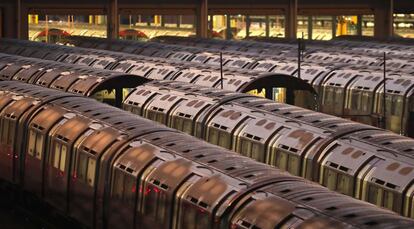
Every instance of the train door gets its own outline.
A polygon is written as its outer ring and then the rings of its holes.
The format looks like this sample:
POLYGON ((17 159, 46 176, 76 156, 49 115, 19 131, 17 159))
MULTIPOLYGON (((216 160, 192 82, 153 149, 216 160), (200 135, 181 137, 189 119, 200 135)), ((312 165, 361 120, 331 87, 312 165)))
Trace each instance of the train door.
POLYGON ((76 116, 69 120, 61 126, 51 138, 49 146, 49 152, 48 164, 46 168, 45 181, 45 199, 53 206, 65 212, 67 211, 68 203, 67 204, 68 197, 69 185, 70 163, 72 155, 72 149, 74 143, 82 133, 86 130, 89 125, 89 120, 76 116))
POLYGON ((25 172, 24 175, 24 186, 26 190, 36 193, 40 196, 42 195, 42 183, 44 175, 44 166, 46 159, 46 144, 48 141, 48 133, 53 132, 59 126, 63 124, 66 119, 62 119, 63 114, 62 110, 55 108, 50 109, 46 109, 36 115, 29 124, 29 125, 26 131, 26 135, 28 140, 28 145, 23 149, 25 150, 24 167, 25 172), (61 118, 62 120, 58 122, 61 118))
POLYGON ((1 123, 0 154, 0 178, 4 179, 8 181, 12 181, 13 177, 13 169, 14 149, 13 144, 15 140, 16 124, 15 117, 5 117, 4 115, 1 119, 1 123))
POLYGON ((3 36, 3 11, 2 13, 3 9, 1 7, 0 9, 0 38, 4 37, 3 36))
POLYGON ((408 108, 407 106, 408 112, 407 112, 408 114, 406 120, 405 127, 405 131, 406 135, 410 137, 414 137, 414 98, 411 96, 409 96, 407 100, 406 104, 408 104, 408 108))

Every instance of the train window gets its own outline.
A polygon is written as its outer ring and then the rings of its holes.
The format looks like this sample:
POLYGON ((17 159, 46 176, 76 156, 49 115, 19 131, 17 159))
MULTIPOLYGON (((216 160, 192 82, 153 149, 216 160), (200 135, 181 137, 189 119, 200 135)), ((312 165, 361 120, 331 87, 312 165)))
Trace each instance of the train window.
POLYGON ((35 155, 37 159, 41 160, 42 159, 43 149, 43 141, 44 143, 43 139, 44 137, 39 132, 36 137, 36 151, 35 155))
POLYGON ((289 172, 295 175, 299 175, 300 169, 300 158, 296 155, 294 155, 282 150, 275 150, 272 154, 270 163, 278 168, 289 172))
POLYGON ((183 119, 179 117, 174 117, 173 126, 172 126, 173 128, 178 130, 182 130, 183 119))
POLYGON ((252 143, 250 141, 243 139, 241 139, 240 142, 240 151, 239 153, 244 156, 250 157, 251 156, 250 154, 252 146, 252 143))
POLYGON ((182 131, 189 134, 192 134, 192 120, 186 119, 184 119, 183 123, 183 127, 182 131))
POLYGON ((335 190, 336 186, 336 173, 333 171, 329 169, 325 169, 324 180, 324 186, 325 186, 331 190, 335 190))
POLYGON ((368 92, 363 92, 362 94, 361 103, 362 107, 362 111, 367 112, 367 111, 371 111, 371 94, 368 92))
POLYGON ((404 104, 404 100, 402 96, 396 95, 386 96, 386 106, 387 116, 390 118, 387 118, 387 129, 389 129, 394 132, 399 133, 401 128, 401 118, 404 104))
POLYGON ((65 171, 65 167, 67 152, 67 146, 63 145, 61 145, 61 150, 60 163, 59 168, 62 172, 65 171))
POLYGON ((209 131, 208 142, 213 143, 211 144, 216 144, 217 146, 218 142, 218 137, 219 133, 218 133, 219 131, 213 128, 210 128, 209 131))
POLYGON ((276 159, 275 166, 279 168, 279 169, 286 170, 287 170, 287 165, 288 157, 287 153, 283 152, 285 151, 278 150, 274 153, 276 153, 276 159))
POLYGON ((219 146, 229 149, 231 148, 231 138, 230 134, 226 133, 227 132, 218 131, 219 135, 218 144, 219 146))
POLYGON ((94 186, 95 178, 96 164, 96 160, 91 158, 89 158, 88 161, 87 178, 87 183, 92 187, 94 186))
POLYGON ((264 158, 263 156, 264 156, 263 146, 259 143, 252 142, 246 139, 241 139, 240 142, 240 154, 245 156, 250 157, 258 161, 259 161, 263 162, 264 158))
POLYGON ((369 202, 378 206, 381 206, 382 204, 382 200, 381 202, 382 196, 382 189, 381 189, 378 187, 371 185, 369 185, 368 190, 368 202, 369 202))
POLYGON ((353 195, 353 180, 351 176, 345 174, 339 173, 331 169, 325 168, 323 182, 324 186, 325 186, 331 190, 337 191, 347 195, 353 195))
POLYGON ((387 111, 392 115, 398 116, 401 115, 404 101, 402 96, 392 95, 393 96, 388 96, 386 97, 387 107, 387 111))
POLYGON ((334 106, 334 102, 333 102, 335 98, 334 88, 327 86, 324 92, 323 97, 323 104, 324 112, 330 112, 331 107, 334 106))
POLYGON ((60 145, 61 147, 60 143, 57 143, 56 141, 55 146, 54 154, 53 163, 53 167, 58 168, 59 168, 60 151, 60 145))
POLYGON ((336 114, 340 114, 342 113, 343 101, 343 89, 341 88, 336 88, 335 93, 335 97, 334 101, 333 101, 335 105, 334 104, 334 109, 336 114))
POLYGON ((28 149, 28 153, 30 156, 34 156, 35 152, 36 132, 32 130, 30 130, 29 133, 29 140, 28 149))
POLYGON ((399 212, 401 211, 400 206, 398 203, 400 202, 398 194, 392 191, 386 190, 382 188, 375 185, 369 184, 368 185, 368 202, 369 202, 378 206, 384 207, 394 211, 399 212))
POLYGON ((148 109, 148 113, 147 118, 151 120, 156 121, 160 123, 164 123, 164 114, 160 112, 149 110, 148 109))
POLYGON ((192 134, 192 120, 191 120, 184 118, 178 117, 174 117, 173 128, 177 129, 189 134, 192 134))
POLYGON ((290 154, 288 157, 288 170, 291 174, 295 175, 299 175, 300 164, 300 160, 298 156, 290 154))
POLYGON ((338 181, 336 190, 344 194, 348 195, 352 195, 353 193, 353 184, 352 179, 350 176, 343 174, 338 174, 338 181))
POLYGON ((347 104, 347 108, 354 110, 358 110, 359 103, 361 92, 362 91, 356 90, 352 90, 351 93, 352 94, 350 100, 347 104))
MULTIPOLYGON (((55 149, 53 153, 53 159, 51 162, 55 168, 59 169, 63 172, 65 169, 66 160, 67 152, 67 146, 57 142, 55 142, 55 149)), ((38 145, 37 141, 43 141, 43 138, 37 138, 36 145, 36 149, 38 145)), ((41 151, 41 143, 39 143, 40 147, 39 151, 40 149, 41 151)))

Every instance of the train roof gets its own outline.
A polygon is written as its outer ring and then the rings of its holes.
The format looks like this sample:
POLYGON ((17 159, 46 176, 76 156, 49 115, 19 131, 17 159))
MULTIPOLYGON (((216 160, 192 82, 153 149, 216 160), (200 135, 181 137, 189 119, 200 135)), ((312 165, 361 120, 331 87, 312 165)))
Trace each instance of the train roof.
MULTIPOLYGON (((63 115, 88 119, 93 128, 101 128, 108 131, 129 143, 140 144, 146 143, 164 154, 176 166, 183 166, 198 174, 208 177, 220 176, 222 181, 240 193, 253 192, 265 194, 262 198, 264 203, 282 204, 285 208, 280 210, 278 215, 271 215, 267 213, 263 220, 268 220, 274 217, 278 220, 282 220, 291 214, 300 214, 298 210, 313 212, 311 216, 302 215, 307 219, 317 220, 323 218, 333 225, 340 226, 334 222, 347 227, 366 227, 370 226, 383 227, 406 227, 413 226, 413 220, 401 217, 391 212, 337 193, 330 191, 304 179, 292 176, 269 166, 264 165, 221 148, 208 144, 188 135, 177 132, 148 120, 143 119, 113 107, 93 101, 92 99, 42 88, 17 82, 5 81, 0 83, 1 96, 19 99, 18 97, 30 97, 39 101, 37 109, 46 108, 52 106, 66 110, 63 115), (180 162, 180 158, 188 160, 190 164, 180 162), (47 100, 51 96, 55 96, 54 100, 47 100), (352 220, 349 220, 349 213, 352 213, 352 220), (284 211, 283 216, 279 215, 280 211, 284 211), (42 90, 43 95, 37 93, 42 90), (119 121, 121 116, 123 121, 119 121)), ((159 170, 154 176, 159 178, 161 183, 176 186, 171 176, 170 180, 163 179, 170 174, 157 174, 163 170, 159 170)), ((243 217, 247 220, 255 214, 251 212, 243 217)), ((126 160, 131 162, 139 160, 135 156, 126 160)), ((97 154, 102 153, 103 149, 95 148, 97 154)), ((210 202, 202 206, 207 207, 214 202, 210 202)), ((268 207, 259 209, 269 211, 268 207)))

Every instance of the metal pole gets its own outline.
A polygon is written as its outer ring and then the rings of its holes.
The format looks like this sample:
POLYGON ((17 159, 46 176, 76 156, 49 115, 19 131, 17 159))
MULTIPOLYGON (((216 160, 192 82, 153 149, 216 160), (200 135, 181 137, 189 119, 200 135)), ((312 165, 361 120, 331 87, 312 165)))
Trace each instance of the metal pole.
POLYGON ((220 68, 221 82, 221 89, 223 89, 223 63, 222 52, 220 52, 220 68))
POLYGON ((298 78, 301 79, 301 66, 302 56, 302 52, 303 46, 302 48, 302 43, 304 39, 304 34, 302 31, 302 38, 298 38, 297 41, 298 39, 298 54, 297 52, 298 56, 297 58, 298 64, 297 62, 298 66, 298 78))
POLYGON ((298 40, 298 51, 297 56, 298 54, 297 58, 298 70, 298 77, 300 80, 301 76, 301 38, 296 39, 298 40))
POLYGON ((49 36, 48 38, 49 34, 48 19, 48 15, 45 15, 45 23, 46 21, 45 26, 45 43, 48 43, 49 41, 49 36))
POLYGON ((386 54, 384 51, 383 56, 383 61, 384 59, 383 66, 383 79, 384 83, 383 88, 383 128, 386 129, 386 54))

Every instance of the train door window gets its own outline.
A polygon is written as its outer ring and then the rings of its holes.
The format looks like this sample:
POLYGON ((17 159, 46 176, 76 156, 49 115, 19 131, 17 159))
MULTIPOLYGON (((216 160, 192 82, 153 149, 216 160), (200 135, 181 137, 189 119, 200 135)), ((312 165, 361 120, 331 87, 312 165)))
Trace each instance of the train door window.
POLYGON ((89 186, 93 187, 95 183, 96 165, 96 160, 92 158, 90 158, 86 155, 80 151, 79 155, 79 159, 77 164, 76 173, 79 181, 89 185, 89 186))
POLYGON ((54 155, 53 161, 53 165, 56 169, 57 168, 59 167, 60 151, 60 145, 59 143, 55 143, 55 149, 53 153, 54 155))
POLYGON ((28 153, 30 156, 34 156, 38 159, 40 160, 42 159, 43 149, 43 143, 44 139, 43 135, 33 130, 30 130, 29 132, 29 136, 28 153))
POLYGON ((154 111, 150 110, 148 110, 147 113, 146 119, 147 118, 151 120, 155 120, 156 113, 154 111))
POLYGON ((2 140, 3 144, 6 144, 10 146, 13 146, 15 130, 16 130, 15 121, 10 119, 5 118, 4 120, 3 118, 3 129, 2 140))
POLYGON ((262 162, 264 161, 264 153, 263 146, 259 143, 253 143, 252 146, 251 157, 256 160, 262 162))
POLYGON ((173 128, 178 130, 182 130, 183 123, 183 119, 179 117, 174 117, 173 126, 172 126, 173 128))
POLYGON ((251 156, 250 154, 252 146, 252 143, 251 142, 247 140, 242 138, 240 141, 240 154, 244 156, 250 157, 251 156))
POLYGON ((327 86, 325 89, 323 97, 323 106, 326 107, 326 108, 325 112, 329 112, 329 110, 333 104, 333 102, 335 98, 334 88, 327 86))
POLYGON ((287 168, 288 156, 285 152, 280 150, 276 150, 275 155, 276 153, 276 161, 275 166, 279 168, 279 169, 286 170, 287 168))
POLYGON ((218 142, 218 138, 219 133, 218 133, 219 131, 213 128, 211 128, 209 129, 209 133, 208 142, 209 142, 213 144, 216 144, 217 146, 218 142))
POLYGON ((230 143, 231 138, 230 134, 226 133, 227 132, 218 131, 219 133, 218 145, 228 149, 232 148, 231 147, 231 141, 230 143))
POLYGON ((96 160, 92 158, 88 158, 88 162, 87 177, 87 181, 88 185, 92 187, 94 186, 95 178, 96 164, 96 160))
POLYGON ((335 191, 348 195, 353 195, 353 179, 348 175, 340 173, 338 173, 331 169, 326 168, 324 172, 323 184, 328 188, 335 191))
POLYGON ((378 206, 381 206, 382 198, 382 189, 379 188, 373 185, 369 185, 368 188, 368 202, 369 202, 378 206))
POLYGON ((351 177, 347 175, 339 173, 337 179, 338 179, 337 184, 336 190, 344 194, 348 195, 352 195, 353 193, 353 181, 351 177))
POLYGON ((343 101, 343 89, 341 88, 336 88, 335 93, 335 98, 333 106, 334 106, 334 111, 336 114, 340 114, 342 113, 343 101))
POLYGON ((394 198, 394 194, 392 192, 384 190, 383 199, 384 199, 383 201, 383 205, 384 207, 389 209, 393 209, 394 198))
POLYGON ((392 191, 383 189, 381 187, 377 187, 376 185, 369 184, 368 187, 368 201, 379 206, 387 208, 394 211, 399 212, 401 211, 400 206, 398 203, 400 202, 398 195, 398 194, 392 191))
POLYGON ((53 166, 63 172, 64 170, 65 172, 65 167, 67 152, 67 146, 58 142, 55 142, 55 149, 53 153, 54 154, 53 159, 53 166))
POLYGON ((362 111, 367 112, 371 112, 371 93, 369 92, 363 92, 362 95, 361 101, 362 111))
MULTIPOLYGON (((414 137, 414 100, 413 96, 411 96, 406 100, 409 100, 410 107, 409 112, 407 118, 405 122, 405 134, 410 137, 414 137)), ((414 213, 414 210, 413 211, 414 213)))
POLYGON ((299 175, 300 161, 299 157, 295 155, 289 154, 288 157, 288 172, 289 172, 294 175, 299 175))
POLYGON ((192 128, 193 130, 192 126, 193 122, 192 124, 192 120, 186 119, 184 119, 183 122, 183 127, 182 131, 189 134, 192 134, 192 128))
POLYGON ((30 156, 34 156, 35 154, 35 150, 36 136, 36 132, 32 130, 30 130, 29 133, 29 140, 28 149, 28 153, 30 156))
POLYGON ((331 190, 335 190, 336 186, 336 181, 337 177, 335 172, 330 169, 325 169, 324 176, 324 183, 323 181, 324 186, 330 189, 331 190))
POLYGON ((347 108, 354 110, 358 110, 360 94, 361 92, 358 90, 351 90, 351 94, 352 94, 350 98, 350 101, 347 103, 349 104, 347 108))
POLYGON ((36 158, 40 160, 42 159, 43 151, 43 146, 44 138, 42 134, 38 133, 36 137, 36 148, 35 148, 36 150, 35 154, 36 158))
POLYGON ((59 168, 62 172, 65 171, 65 167, 67 152, 67 146, 63 145, 61 145, 61 152, 60 163, 59 168))
POLYGON ((386 108, 387 114, 389 118, 387 118, 387 129, 389 129, 394 132, 399 133, 401 128, 401 118, 404 102, 403 97, 398 95, 392 95, 386 97, 386 108))
POLYGON ((147 118, 160 123, 164 123, 164 113, 161 112, 165 109, 154 107, 152 107, 148 109, 147 118))

